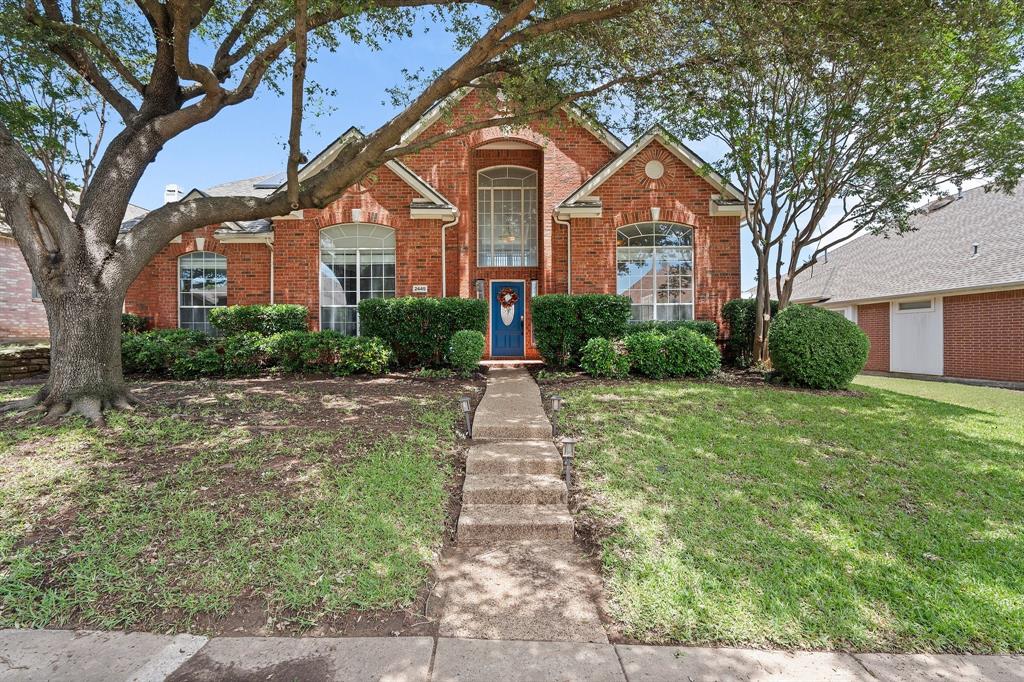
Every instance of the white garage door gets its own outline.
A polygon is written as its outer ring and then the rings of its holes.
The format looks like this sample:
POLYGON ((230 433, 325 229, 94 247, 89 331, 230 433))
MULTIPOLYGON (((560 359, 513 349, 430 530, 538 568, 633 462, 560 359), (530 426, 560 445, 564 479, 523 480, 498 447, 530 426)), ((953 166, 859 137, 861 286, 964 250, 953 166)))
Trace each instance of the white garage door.
POLYGON ((890 304, 890 370, 894 372, 939 375, 943 374, 943 333, 942 298, 895 301, 890 304))

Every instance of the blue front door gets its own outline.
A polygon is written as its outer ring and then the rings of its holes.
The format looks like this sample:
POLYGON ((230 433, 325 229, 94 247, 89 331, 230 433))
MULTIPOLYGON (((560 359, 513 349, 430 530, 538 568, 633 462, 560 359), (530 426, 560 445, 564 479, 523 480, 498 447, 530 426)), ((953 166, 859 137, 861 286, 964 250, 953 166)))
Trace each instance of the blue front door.
POLYGON ((491 336, 492 356, 517 357, 524 355, 524 322, 525 300, 523 282, 511 282, 491 281, 491 336))

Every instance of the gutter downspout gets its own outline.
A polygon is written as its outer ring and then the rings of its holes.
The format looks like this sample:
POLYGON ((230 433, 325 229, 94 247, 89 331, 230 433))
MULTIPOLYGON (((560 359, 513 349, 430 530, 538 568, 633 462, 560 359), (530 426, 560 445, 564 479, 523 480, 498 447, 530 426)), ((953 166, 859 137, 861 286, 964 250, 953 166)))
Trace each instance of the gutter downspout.
POLYGON ((270 275, 269 288, 269 297, 271 306, 275 303, 274 282, 275 276, 274 247, 272 242, 268 241, 266 244, 269 250, 269 271, 270 275))
POLYGON ((557 212, 553 211, 552 216, 555 223, 566 227, 567 239, 567 294, 571 295, 572 291, 571 276, 572 278, 572 263, 571 240, 571 224, 570 220, 560 220, 557 216, 557 212))
POLYGON ((454 213, 454 218, 450 222, 442 224, 440 229, 441 245, 441 297, 444 299, 447 295, 446 256, 446 229, 459 223, 460 215, 457 208, 454 213))

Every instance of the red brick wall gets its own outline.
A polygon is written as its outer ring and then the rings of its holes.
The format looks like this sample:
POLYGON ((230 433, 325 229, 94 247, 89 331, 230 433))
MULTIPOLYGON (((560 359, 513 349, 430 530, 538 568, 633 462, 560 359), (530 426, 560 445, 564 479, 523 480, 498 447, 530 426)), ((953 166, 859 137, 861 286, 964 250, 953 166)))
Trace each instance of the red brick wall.
POLYGON ((573 292, 616 293, 615 245, 617 228, 633 223, 651 221, 651 207, 661 208, 659 220, 692 226, 694 235, 694 318, 717 321, 724 335, 726 331, 720 310, 727 301, 740 296, 740 230, 738 217, 711 217, 709 208, 711 195, 719 192, 655 140, 594 192, 602 198, 603 218, 572 221, 573 257, 572 270, 573 292), (666 171, 660 181, 650 181, 643 173, 644 166, 652 159, 661 160, 666 171))
MULTIPOLYGON (((537 279, 540 294, 567 291, 566 227, 553 223, 553 208, 616 155, 585 127, 564 116, 555 123, 535 124, 513 132, 489 128, 445 141, 401 160, 460 209, 459 222, 446 233, 447 293, 451 296, 473 297, 475 279, 525 280, 528 300, 531 280, 537 279), (535 268, 478 268, 476 254, 476 172, 495 165, 521 165, 539 170, 539 262, 535 268), (493 142, 513 142, 530 145, 522 149, 480 148, 493 142)), ((601 220, 573 220, 573 293, 615 293, 615 229, 623 224, 651 220, 650 207, 661 207, 661 220, 676 221, 695 227, 696 318, 720 320, 721 305, 740 294, 739 218, 709 216, 709 197, 716 191, 682 162, 656 144, 640 154, 598 190, 605 207, 601 220), (667 172, 660 183, 649 183, 638 174, 653 155, 665 162, 667 172)), ((310 327, 317 328, 319 313, 319 229, 351 220, 351 209, 362 208, 362 222, 381 224, 396 229, 396 294, 410 296, 413 285, 427 285, 430 297, 441 294, 440 221, 409 219, 409 204, 419 195, 385 167, 359 188, 353 188, 326 210, 305 210, 301 219, 275 219, 275 302, 304 304, 310 310, 310 327)), ((182 244, 170 244, 147 267, 129 292, 129 309, 154 318, 158 326, 176 326, 177 256, 192 249, 195 235, 186 235, 182 244)), ((207 248, 228 256, 229 303, 267 302, 268 251, 265 245, 220 245, 206 229, 207 248)), ((479 117, 479 100, 471 94, 459 106, 479 117)), ((526 300, 527 355, 535 353, 529 344, 532 324, 526 300)), ((452 123, 440 121, 421 135, 431 136, 452 123)))
POLYGON ((944 347, 944 372, 946 376, 1004 381, 1024 382, 1024 289, 944 297, 943 303, 944 347))
POLYGON ((887 372, 890 366, 890 350, 889 346, 890 332, 890 306, 889 302, 861 305, 857 307, 857 323, 867 335, 870 342, 870 348, 865 370, 887 372))
POLYGON ((45 339, 49 337, 47 320, 42 301, 33 301, 31 297, 32 279, 31 274, 16 241, 9 237, 0 237, 0 341, 45 339))
POLYGON ((233 244, 220 242, 213 237, 214 228, 208 227, 182 235, 180 243, 170 243, 159 252, 143 270, 130 287, 126 295, 125 310, 147 317, 154 328, 173 328, 178 326, 177 294, 178 290, 178 259, 181 255, 198 250, 195 241, 198 236, 205 239, 203 250, 223 254, 227 258, 228 290, 228 305, 240 305, 269 302, 269 252, 267 246, 262 244, 233 244))

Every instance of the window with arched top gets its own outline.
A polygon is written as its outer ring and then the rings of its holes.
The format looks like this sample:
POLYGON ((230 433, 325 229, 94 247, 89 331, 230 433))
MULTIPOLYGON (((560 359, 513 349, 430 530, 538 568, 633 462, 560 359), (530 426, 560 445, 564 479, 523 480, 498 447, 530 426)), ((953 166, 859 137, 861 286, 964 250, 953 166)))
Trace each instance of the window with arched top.
POLYGON ((324 228, 320 233, 320 329, 332 329, 348 335, 359 335, 358 303, 365 298, 395 297, 395 233, 392 228, 371 224, 345 224, 324 228))
POLYGON ((215 331, 209 321, 209 311, 213 308, 227 306, 227 258, 215 252, 198 251, 185 254, 179 257, 178 264, 179 327, 211 333, 215 331))
POLYGON ((499 266, 520 267, 537 265, 538 239, 538 176, 536 171, 515 166, 498 166, 479 171, 477 177, 477 202, 478 266, 487 267, 499 266))
POLYGON ((693 319, 694 290, 693 281, 693 231, 691 227, 674 223, 656 222, 645 222, 625 226, 617 230, 617 292, 630 298, 632 305, 632 321, 660 320, 665 321, 693 319))

